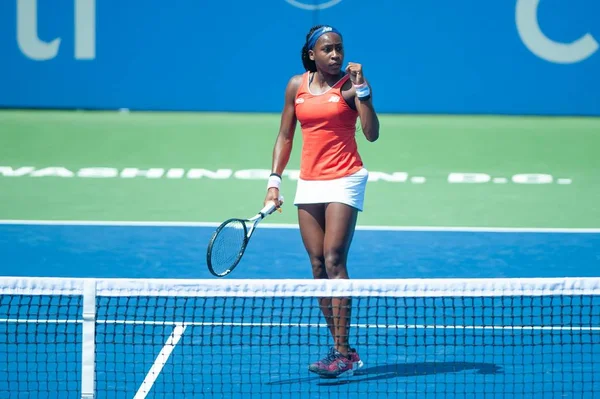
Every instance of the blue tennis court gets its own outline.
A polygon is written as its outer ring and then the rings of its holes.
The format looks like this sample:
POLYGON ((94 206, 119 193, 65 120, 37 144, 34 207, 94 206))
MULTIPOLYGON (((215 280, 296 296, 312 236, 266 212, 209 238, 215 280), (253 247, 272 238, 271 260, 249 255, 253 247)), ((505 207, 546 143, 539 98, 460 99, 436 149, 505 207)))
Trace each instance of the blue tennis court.
MULTIPOLYGON (((98 398, 253 397, 328 397, 479 398, 531 398, 535 397, 592 398, 600 389, 600 377, 597 360, 600 356, 600 296, 589 294, 600 287, 586 287, 582 294, 565 292, 562 286, 543 282, 544 278, 595 277, 600 256, 600 233, 551 232, 410 231, 357 230, 349 267, 353 279, 427 279, 422 283, 431 287, 431 296, 417 291, 396 297, 362 295, 353 299, 352 337, 365 365, 354 376, 338 380, 321 379, 307 372, 308 364, 324 356, 331 342, 315 298, 294 296, 268 297, 237 295, 207 296, 186 295, 153 296, 149 294, 111 295, 109 291, 97 297, 96 330, 96 386, 98 398), (477 278, 488 279, 488 295, 470 295, 468 289, 437 296, 445 281, 477 278), (513 288, 504 278, 538 278, 541 294, 493 293, 513 288)), ((49 225, 11 225, 0 225, 1 275, 66 278, 55 283, 64 286, 70 278, 167 279, 247 280, 252 284, 265 279, 310 279, 310 270, 296 229, 258 229, 242 262, 229 278, 216 279, 207 272, 204 260, 206 245, 214 227, 49 225)), ((81 397, 82 297, 65 295, 2 295, 0 301, 0 357, 0 398, 43 397, 81 397)))
MULTIPOLYGON (((546 277, 597 277, 600 260, 600 230, 585 233, 547 232, 425 231, 357 230, 351 248, 348 267, 351 278, 451 278, 546 277)), ((0 225, 0 251, 3 255, 2 275, 29 276, 127 278, 214 278, 208 271, 206 265, 206 248, 214 227, 83 225, 0 225)), ((301 242, 298 229, 293 228, 259 228, 254 235, 241 264, 230 277, 243 279, 266 278, 312 278, 308 261, 301 242)))

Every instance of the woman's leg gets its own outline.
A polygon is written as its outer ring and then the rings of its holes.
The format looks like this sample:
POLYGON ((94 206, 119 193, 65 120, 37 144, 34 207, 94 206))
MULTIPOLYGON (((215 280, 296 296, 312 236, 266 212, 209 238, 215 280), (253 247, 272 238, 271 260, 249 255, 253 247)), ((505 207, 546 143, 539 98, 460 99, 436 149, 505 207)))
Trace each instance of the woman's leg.
MULTIPOLYGON (((325 204, 307 204, 298 206, 299 227, 304 246, 309 256, 310 262, 312 266, 312 271, 314 279, 327 279, 328 277, 325 266, 325 260, 323 248, 325 233, 325 204)), ((319 305, 329 328, 331 334, 335 339, 335 334, 333 318, 333 314, 331 306, 331 298, 319 298, 319 305)))
MULTIPOLYGON (((331 203, 325 206, 325 233, 323 247, 323 253, 325 261, 325 266, 327 274, 330 279, 349 279, 347 268, 347 257, 354 234, 358 212, 356 208, 340 203, 331 203)), ((349 341, 349 330, 351 311, 351 299, 335 297, 331 302, 334 334, 335 349, 344 355, 348 356, 350 348, 349 341)))

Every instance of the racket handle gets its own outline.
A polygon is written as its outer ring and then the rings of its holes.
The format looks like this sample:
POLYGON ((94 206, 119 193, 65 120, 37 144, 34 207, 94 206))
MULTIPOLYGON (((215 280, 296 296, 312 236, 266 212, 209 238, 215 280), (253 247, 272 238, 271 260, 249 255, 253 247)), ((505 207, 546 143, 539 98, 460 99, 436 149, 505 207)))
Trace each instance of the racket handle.
MULTIPOLYGON (((271 201, 265 205, 265 206, 259 213, 261 216, 263 218, 269 215, 275 211, 276 207, 275 202, 271 201)), ((278 200, 283 202, 284 198, 284 197, 280 195, 278 200)))
POLYGON ((271 201, 263 208, 262 208, 260 212, 259 212, 262 218, 272 213, 275 209, 275 203, 271 201))

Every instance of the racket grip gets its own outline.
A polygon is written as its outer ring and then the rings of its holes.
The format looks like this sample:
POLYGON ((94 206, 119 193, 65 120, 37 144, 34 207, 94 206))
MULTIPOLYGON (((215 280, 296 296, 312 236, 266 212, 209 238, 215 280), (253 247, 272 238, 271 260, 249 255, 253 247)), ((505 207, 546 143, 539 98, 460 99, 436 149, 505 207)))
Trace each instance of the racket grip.
POLYGON ((264 206, 259 213, 261 216, 263 218, 272 213, 276 208, 276 206, 274 202, 271 201, 264 206))
MULTIPOLYGON (((276 206, 275 202, 271 201, 269 201, 259 213, 261 214, 263 218, 268 215, 274 212, 276 208, 276 206)), ((279 201, 283 201, 284 197, 280 195, 279 197, 279 201)))

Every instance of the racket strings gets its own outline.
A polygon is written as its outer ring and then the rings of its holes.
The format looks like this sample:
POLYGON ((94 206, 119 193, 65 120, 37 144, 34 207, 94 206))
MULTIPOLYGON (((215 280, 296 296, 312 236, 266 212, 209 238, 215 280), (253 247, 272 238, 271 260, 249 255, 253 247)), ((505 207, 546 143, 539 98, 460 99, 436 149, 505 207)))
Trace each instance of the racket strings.
POLYGON ((232 220, 223 226, 214 239, 212 245, 210 260, 213 270, 218 273, 223 273, 233 267, 238 260, 240 252, 245 244, 247 230, 245 224, 240 220, 232 220))

